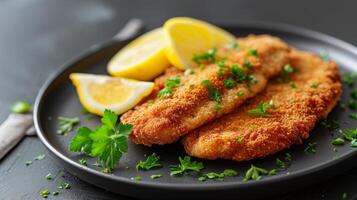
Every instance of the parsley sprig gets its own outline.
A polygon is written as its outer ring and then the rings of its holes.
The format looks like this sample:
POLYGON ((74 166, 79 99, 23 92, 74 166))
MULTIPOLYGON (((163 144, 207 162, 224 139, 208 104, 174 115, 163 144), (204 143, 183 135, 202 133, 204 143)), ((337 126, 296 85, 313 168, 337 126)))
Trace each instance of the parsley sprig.
POLYGON ((139 170, 149 170, 153 168, 157 168, 163 166, 159 163, 160 159, 160 156, 155 153, 154 153, 150 155, 149 155, 145 161, 138 161, 140 162, 136 165, 136 169, 139 170))
POLYGON ((266 108, 267 104, 268 103, 262 102, 260 102, 257 107, 257 108, 249 110, 248 109, 248 114, 250 114, 260 116, 267 116, 269 114, 266 108))
POLYGON ((208 99, 212 101, 214 101, 218 103, 221 103, 222 99, 221 100, 220 94, 218 88, 212 86, 211 81, 209 80, 203 80, 201 83, 203 86, 207 88, 208 92, 208 99))
POLYGON ((176 76, 172 77, 171 77, 165 81, 165 88, 163 88, 163 89, 159 91, 158 96, 159 98, 163 97, 167 97, 172 95, 173 91, 173 89, 181 85, 181 81, 180 77, 176 76))
POLYGON ((348 86, 353 87, 355 83, 355 81, 357 78, 357 74, 355 73, 344 73, 343 76, 343 82, 347 84, 348 86))
POLYGON ((171 165, 170 168, 171 173, 169 174, 172 176, 181 176, 185 174, 186 172, 191 171, 195 171, 197 172, 204 168, 203 164, 200 162, 195 161, 191 161, 191 157, 187 156, 186 156, 182 159, 183 158, 179 157, 179 162, 181 162, 177 165, 171 165))
POLYGON ((350 141, 350 146, 353 147, 357 147, 357 128, 353 129, 348 129, 343 131, 344 138, 349 141, 350 141))
POLYGON ((268 170, 258 167, 257 167, 252 164, 251 165, 251 166, 249 170, 248 169, 244 177, 243 181, 254 180, 256 181, 261 180, 263 175, 268 175, 268 170))
POLYGON ((81 152, 93 157, 97 157, 104 167, 112 169, 116 166, 123 154, 127 152, 128 148, 127 139, 132 129, 133 125, 127 124, 119 123, 117 127, 118 116, 112 111, 106 109, 101 120, 102 125, 93 130, 87 127, 82 127, 77 130, 77 134, 71 139, 69 149, 74 152, 81 152))
POLYGON ((79 119, 76 117, 72 118, 60 117, 62 116, 58 117, 58 121, 59 127, 57 131, 57 133, 61 135, 65 135, 69 133, 68 132, 72 131, 73 127, 77 124, 79 123, 79 119))
POLYGON ((225 177, 230 177, 235 176, 239 173, 238 172, 232 169, 225 169, 224 171, 220 173, 212 172, 207 173, 202 175, 197 179, 200 181, 206 181, 208 179, 214 180, 218 180, 220 181, 224 180, 225 177))
POLYGON ((207 51, 207 52, 196 54, 194 54, 192 59, 195 63, 199 64, 206 63, 214 63, 216 60, 216 55, 217 49, 215 48, 213 48, 207 51))

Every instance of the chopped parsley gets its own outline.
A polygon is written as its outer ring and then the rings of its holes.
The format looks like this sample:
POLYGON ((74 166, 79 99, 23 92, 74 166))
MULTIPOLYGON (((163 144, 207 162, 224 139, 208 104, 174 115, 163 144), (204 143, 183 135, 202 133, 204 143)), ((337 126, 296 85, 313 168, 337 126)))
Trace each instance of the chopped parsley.
POLYGON ((309 142, 304 150, 305 154, 311 154, 316 153, 316 147, 317 143, 315 142, 309 143, 311 142, 309 142))
POLYGON ((220 103, 222 101, 220 96, 218 88, 212 87, 211 85, 211 81, 209 80, 204 80, 200 83, 207 88, 208 92, 208 99, 212 101, 216 101, 214 102, 220 103))
POLYGON ((45 189, 41 191, 40 194, 41 197, 46 198, 50 195, 49 189, 45 189))
POLYGON ((347 103, 349 108, 353 110, 357 110, 357 101, 355 100, 349 99, 347 103))
POLYGON ((289 75, 293 73, 295 71, 293 67, 289 64, 285 64, 283 68, 279 75, 277 80, 280 82, 288 82, 290 80, 289 75))
POLYGON ((29 111, 30 109, 30 104, 28 102, 24 101, 18 101, 14 103, 13 103, 11 107, 11 111, 14 113, 25 113, 29 111))
POLYGON ((25 163, 26 166, 30 166, 33 162, 32 160, 27 160, 25 163))
POLYGON ((189 68, 184 71, 184 76, 186 76, 194 74, 196 72, 191 68, 189 68))
POLYGON ((285 162, 281 160, 278 158, 276 160, 276 165, 281 169, 285 169, 286 167, 286 166, 285 162))
POLYGON ((273 169, 269 171, 268 175, 273 176, 277 174, 276 169, 273 169))
POLYGON ((131 177, 131 180, 137 181, 141 181, 143 179, 139 176, 133 176, 135 177, 131 177))
POLYGON ((317 88, 317 84, 313 82, 313 83, 310 84, 310 88, 315 88, 316 89, 317 88))
POLYGON ((338 138, 334 139, 331 143, 334 145, 343 145, 345 142, 346 141, 342 138, 338 138))
POLYGON ((150 176, 151 179, 156 179, 162 177, 162 174, 153 174, 151 175, 150 176))
POLYGON ((72 138, 70 142, 69 149, 74 152, 81 152, 92 157, 97 157, 101 162, 103 166, 112 169, 116 166, 123 154, 127 152, 128 148, 127 139, 133 127, 132 125, 128 124, 124 124, 120 123, 116 126, 118 120, 118 116, 112 111, 106 109, 101 120, 101 125, 93 130, 87 127, 82 127, 77 130, 77 134, 72 138))
POLYGON ((348 129, 343 131, 344 138, 349 141, 350 141, 350 146, 353 147, 357 147, 357 128, 355 129, 348 129))
POLYGON ((112 169, 108 168, 104 168, 100 170, 100 172, 108 174, 111 174, 112 173, 112 169))
POLYGON ((159 91, 158 96, 159 98, 163 97, 167 97, 172 95, 173 91, 173 89, 181 85, 181 81, 180 77, 176 76, 172 77, 171 77, 165 81, 165 87, 161 90, 159 91))
POLYGON ((240 51, 240 47, 239 44, 235 43, 231 43, 231 44, 226 45, 226 48, 230 49, 234 49, 235 50, 240 51))
POLYGON ((216 180, 222 181, 225 177, 230 177, 235 176, 239 173, 238 172, 232 169, 225 169, 224 171, 220 173, 212 172, 207 173, 202 175, 197 179, 200 181, 206 181, 207 179, 216 180))
POLYGON ((350 94, 350 95, 353 99, 357 100, 357 90, 353 90, 350 94))
POLYGON ((86 166, 87 164, 87 160, 83 158, 78 160, 80 164, 86 166))
POLYGON ((357 120, 357 113, 353 113, 349 114, 349 117, 353 119, 357 120))
POLYGON ((145 161, 138 161, 140 162, 136 165, 136 169, 139 170, 149 170, 153 168, 156 168, 161 167, 163 166, 159 163, 160 159, 160 156, 155 153, 154 153, 150 155, 149 155, 145 161))
POLYGON ((247 82, 250 84, 255 84, 257 81, 255 77, 256 76, 250 75, 248 76, 247 77, 247 82))
POLYGON ((224 71, 224 69, 226 66, 224 61, 220 61, 218 62, 217 63, 217 64, 219 68, 218 73, 217 71, 217 75, 220 79, 223 75, 224 71))
POLYGON ((58 134, 62 135, 66 135, 72 130, 75 125, 79 123, 79 118, 76 117, 72 118, 68 118, 59 116, 58 119, 59 129, 57 131, 58 134))
POLYGON ((195 63, 199 64, 206 63, 214 63, 216 60, 216 55, 217 49, 215 48, 213 48, 207 51, 207 52, 196 54, 194 54, 192 59, 195 63))
POLYGON ((243 96, 244 96, 244 92, 240 92, 242 91, 239 92, 238 91, 236 95, 240 97, 243 96))
POLYGON ((217 102, 213 108, 216 112, 218 112, 222 110, 222 108, 217 102))
POLYGON ((148 104, 153 104, 154 102, 154 100, 152 99, 150 99, 148 100, 147 101, 148 104))
POLYGON ((257 108, 249 110, 248 109, 248 114, 250 114, 260 116, 267 116, 269 114, 266 108, 266 103, 264 102, 260 102, 257 107, 257 108))
POLYGON ((181 162, 177 165, 171 165, 170 168, 171 173, 169 174, 172 176, 181 176, 185 174, 186 172, 191 171, 195 171, 197 172, 204 168, 203 164, 201 162, 191 161, 191 157, 187 156, 186 156, 182 159, 183 158, 179 157, 179 162, 181 162))
POLYGON ((236 84, 235 80, 231 78, 227 78, 223 80, 223 83, 224 87, 228 88, 229 89, 233 88, 236 84))
POLYGON ((236 139, 236 143, 239 144, 243 144, 244 142, 244 138, 242 136, 238 136, 236 139))
POLYGON ((345 192, 344 191, 341 195, 341 199, 344 200, 346 200, 348 198, 348 194, 345 192))
POLYGON ((70 189, 71 187, 72 186, 68 183, 64 183, 64 182, 60 184, 57 186, 57 189, 70 189))
POLYGON ((325 62, 328 62, 329 60, 329 56, 327 52, 326 51, 323 51, 319 52, 319 55, 321 59, 325 62))
POLYGON ((53 196, 56 196, 60 193, 57 191, 53 192, 52 193, 53 196))
POLYGON ((254 166, 252 163, 251 166, 249 170, 248 169, 244 177, 243 181, 253 180, 257 181, 261 180, 263 175, 268 175, 268 170, 254 166))
POLYGON ((271 99, 268 104, 270 108, 275 108, 275 104, 273 100, 271 99))
POLYGON ((243 67, 245 67, 249 70, 253 70, 253 66, 250 61, 246 60, 243 62, 243 67))
POLYGON ((248 56, 253 56, 257 57, 258 55, 258 51, 255 49, 249 49, 248 52, 248 56))
POLYGON ((290 153, 286 153, 285 156, 285 161, 290 162, 292 162, 293 158, 291 154, 290 153))
POLYGON ((237 65, 232 65, 231 68, 231 72, 230 72, 233 77, 239 82, 241 82, 247 79, 247 75, 245 71, 240 67, 237 65))
POLYGON ((347 85, 351 87, 354 86, 355 81, 357 78, 357 73, 344 73, 343 76, 343 82, 347 84, 347 85))
POLYGON ((290 89, 291 88, 296 89, 297 87, 295 83, 296 82, 289 82, 290 89))
POLYGON ((330 122, 325 119, 326 120, 322 120, 320 124, 322 126, 325 128, 332 129, 338 129, 340 126, 339 122, 335 120, 331 120, 330 122))
POLYGON ((34 159, 39 161, 44 159, 46 156, 45 154, 41 154, 39 155, 34 158, 34 159))
POLYGON ((52 180, 53 178, 51 173, 48 173, 45 177, 46 180, 52 180))

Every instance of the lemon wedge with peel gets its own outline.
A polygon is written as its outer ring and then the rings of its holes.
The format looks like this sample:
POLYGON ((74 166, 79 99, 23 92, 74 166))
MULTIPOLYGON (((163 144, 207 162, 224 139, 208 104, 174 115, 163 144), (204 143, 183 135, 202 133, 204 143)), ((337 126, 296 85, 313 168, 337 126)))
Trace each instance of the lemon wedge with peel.
POLYGON ((112 58, 108 64, 107 69, 110 75, 121 77, 134 79, 139 80, 151 80, 161 73, 169 66, 169 62, 165 55, 163 41, 163 33, 162 28, 158 28, 146 33, 133 41, 126 46, 122 49, 112 58))
POLYGON ((150 82, 137 81, 123 78, 100 75, 77 73, 73 73, 69 76, 76 88, 81 104, 90 112, 99 115, 103 115, 104 110, 107 109, 113 110, 118 115, 123 113, 135 106, 138 103, 145 97, 151 93, 154 87, 154 83, 150 82))
POLYGON ((172 64, 177 67, 181 69, 186 69, 191 67, 198 66, 192 60, 193 55, 199 53, 205 52, 212 48, 217 47, 234 42, 235 38, 232 34, 218 27, 203 21, 191 18, 183 17, 176 17, 168 20, 164 23, 163 28, 163 32, 165 47, 165 52, 167 57, 172 64))

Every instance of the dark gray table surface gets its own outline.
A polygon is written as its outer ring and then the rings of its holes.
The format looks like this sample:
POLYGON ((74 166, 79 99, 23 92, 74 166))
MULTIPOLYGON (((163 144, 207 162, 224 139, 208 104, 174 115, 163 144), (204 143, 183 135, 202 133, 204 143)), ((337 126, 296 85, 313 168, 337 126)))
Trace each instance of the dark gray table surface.
MULTIPOLYGON (((306 0, 292 1, 281 0, 263 1, 254 0, 240 1, 223 1, 213 0, 205 1, 183 0, 172 1, 166 0, 152 1, 124 0, 103 0, 0 0, 0 121, 4 120, 9 112, 9 108, 12 102, 22 99, 33 102, 40 87, 47 78, 63 63, 84 51, 92 45, 107 40, 120 29, 129 18, 137 17, 143 19, 148 29, 159 26, 168 18, 175 16, 191 16, 213 22, 230 24, 243 20, 251 20, 281 22, 306 27, 335 36, 353 44, 357 46, 357 28, 356 24, 357 14, 357 1, 310 1, 306 0)), ((61 194, 50 199, 129 199, 90 185, 67 173, 64 178, 57 175, 64 169, 44 147, 37 137, 27 137, 0 162, 0 199, 41 199, 39 192, 45 188, 52 190, 56 189, 57 184, 64 181, 70 183, 72 187, 68 190, 60 190, 61 194), (35 162, 29 167, 25 167, 25 161, 30 160, 40 154, 47 154, 44 160, 35 162), (48 182, 44 177, 48 172, 56 176, 54 180, 48 182)), ((289 194, 285 194, 275 198, 291 200, 304 199, 339 199, 343 192, 348 193, 350 199, 357 199, 357 170, 350 170, 344 174, 319 184, 307 187, 289 194)))

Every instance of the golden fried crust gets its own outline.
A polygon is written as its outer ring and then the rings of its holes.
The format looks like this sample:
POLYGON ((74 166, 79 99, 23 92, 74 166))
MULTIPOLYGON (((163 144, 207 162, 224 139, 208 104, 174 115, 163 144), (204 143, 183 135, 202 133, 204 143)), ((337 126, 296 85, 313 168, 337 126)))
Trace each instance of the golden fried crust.
POLYGON ((215 159, 220 158, 238 161, 250 160, 255 158, 267 156, 289 147, 294 144, 302 143, 302 139, 309 138, 309 133, 320 119, 325 118, 336 104, 342 93, 340 75, 337 67, 334 62, 324 62, 318 56, 307 53, 293 50, 290 55, 291 64, 296 70, 290 78, 296 84, 297 88, 293 88, 287 83, 278 82, 272 80, 264 91, 256 97, 250 100, 243 105, 235 112, 227 115, 207 125, 201 127, 193 131, 184 137, 182 142, 187 153, 192 156, 207 159, 215 159), (258 117, 247 113, 248 110, 256 108, 259 102, 268 102, 272 99, 276 108, 268 108, 269 115, 266 117, 258 117))
POLYGON ((247 59, 253 64, 253 69, 248 73, 252 73, 258 82, 254 84, 239 83, 233 89, 226 89, 223 85, 223 79, 230 75, 227 67, 222 77, 218 77, 217 73, 220 68, 215 64, 210 64, 201 69, 196 69, 194 74, 186 76, 179 75, 183 85, 176 88, 170 97, 156 98, 154 102, 146 103, 137 106, 132 110, 124 114, 121 118, 123 123, 129 123, 133 125, 133 130, 129 137, 133 141, 138 144, 150 145, 155 144, 167 144, 175 141, 192 130, 225 114, 231 112, 246 100, 264 89, 267 83, 267 79, 275 75, 281 71, 283 65, 288 62, 287 56, 289 49, 285 43, 278 39, 267 35, 260 36, 249 36, 243 39, 238 40, 241 50, 237 51, 233 49, 220 48, 217 53, 217 56, 225 59, 228 66, 235 64, 243 66, 243 62, 247 59), (210 80, 211 86, 219 89, 222 100, 220 104, 221 110, 214 109, 217 103, 208 99, 208 90, 200 83, 204 80, 210 80), (258 51, 258 57, 248 56, 248 51, 253 48, 258 51), (243 92, 245 96, 236 96, 237 92, 243 92))

